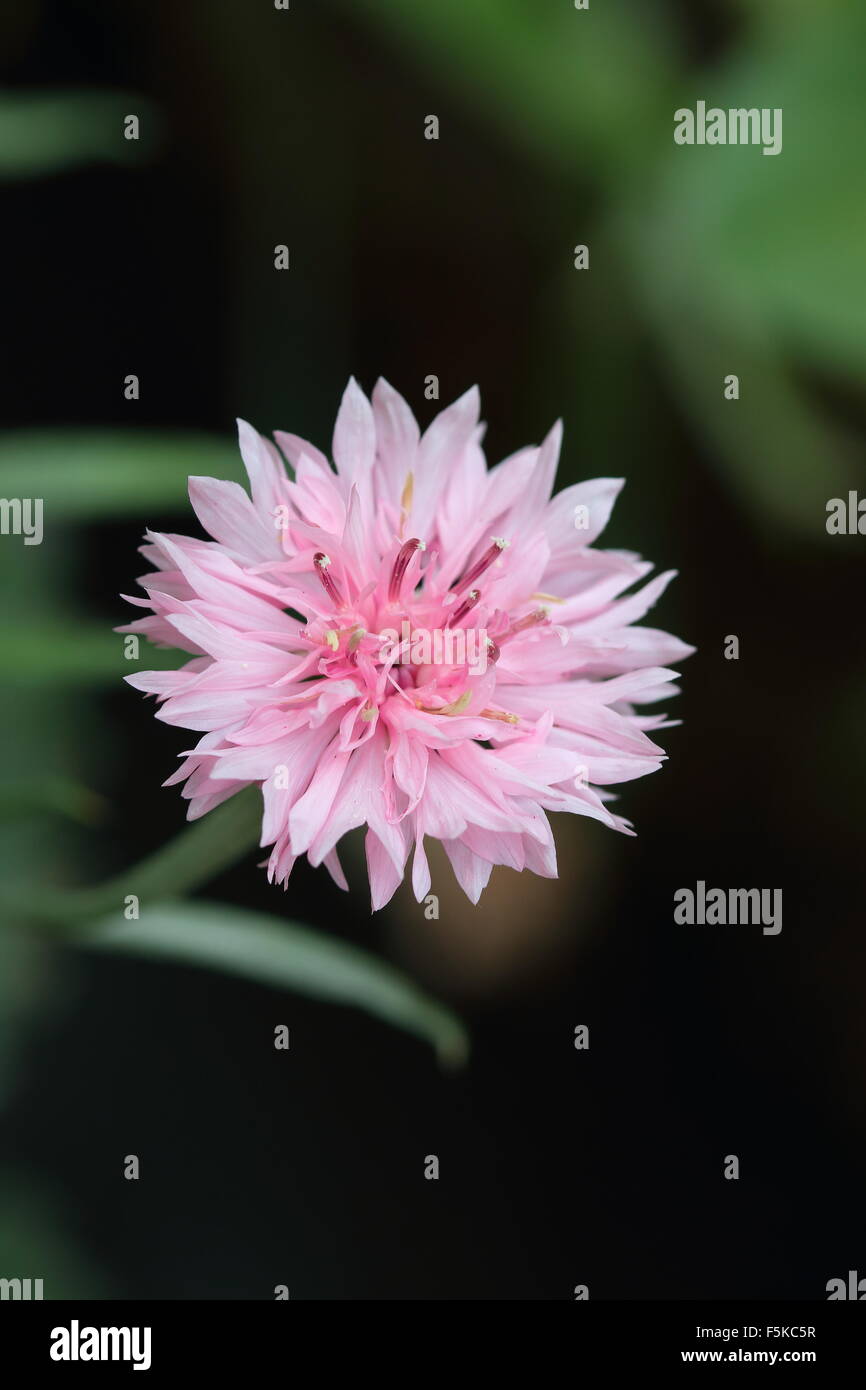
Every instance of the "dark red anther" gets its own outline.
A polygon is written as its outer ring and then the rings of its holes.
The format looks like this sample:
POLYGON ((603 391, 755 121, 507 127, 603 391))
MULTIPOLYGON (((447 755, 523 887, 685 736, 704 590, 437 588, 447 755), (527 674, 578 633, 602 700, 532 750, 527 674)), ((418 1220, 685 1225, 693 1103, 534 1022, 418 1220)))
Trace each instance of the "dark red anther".
POLYGON ((501 538, 495 538, 490 546, 473 566, 452 586, 457 593, 472 584, 499 558, 502 552, 507 547, 507 542, 501 538))
POLYGON ((329 557, 322 552, 317 552, 313 558, 313 562, 325 591, 337 607, 342 607, 343 599, 338 586, 329 572, 331 561, 329 557))
POLYGON ((477 605, 480 598, 480 591, 474 588, 459 604, 456 609, 449 617, 446 622, 446 627, 452 627, 477 605))
POLYGON ((424 542, 417 538, 412 538, 403 544, 396 558, 389 583, 388 597, 390 602, 395 603, 399 601, 402 583, 411 560, 416 552, 425 548, 424 542))

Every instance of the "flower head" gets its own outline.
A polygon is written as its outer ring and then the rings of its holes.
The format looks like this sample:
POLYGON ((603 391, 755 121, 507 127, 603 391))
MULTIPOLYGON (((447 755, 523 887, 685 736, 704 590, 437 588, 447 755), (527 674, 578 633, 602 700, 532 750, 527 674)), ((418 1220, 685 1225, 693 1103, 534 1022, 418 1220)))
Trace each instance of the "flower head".
POLYGON ((431 888, 424 836, 441 840, 462 888, 475 903, 496 863, 555 877, 557 856, 546 810, 583 814, 630 834, 630 824, 608 810, 605 787, 656 771, 666 755, 649 737, 666 719, 635 710, 676 691, 669 665, 693 650, 665 632, 637 626, 674 574, 665 573, 627 594, 653 568, 629 552, 592 549, 611 511, 622 480, 603 478, 569 487, 551 499, 562 430, 557 424, 539 448, 525 448, 488 471, 482 449, 478 391, 473 388, 437 416, 422 436, 406 401, 380 379, 369 401, 352 379, 343 397, 332 440, 336 472, 321 451, 292 434, 275 433, 278 449, 240 421, 240 449, 250 479, 251 497, 236 483, 191 477, 189 498, 210 540, 149 533, 143 552, 156 569, 140 581, 148 597, 129 600, 153 612, 122 629, 193 654, 178 672, 145 672, 126 679, 160 701, 159 718, 204 735, 168 783, 182 782, 193 820, 252 782, 262 785, 264 807, 261 844, 270 847, 269 877, 285 884, 298 855, 325 866, 345 888, 336 845, 346 832, 366 824, 366 853, 374 910, 390 900, 412 855, 412 883, 419 902, 431 888))

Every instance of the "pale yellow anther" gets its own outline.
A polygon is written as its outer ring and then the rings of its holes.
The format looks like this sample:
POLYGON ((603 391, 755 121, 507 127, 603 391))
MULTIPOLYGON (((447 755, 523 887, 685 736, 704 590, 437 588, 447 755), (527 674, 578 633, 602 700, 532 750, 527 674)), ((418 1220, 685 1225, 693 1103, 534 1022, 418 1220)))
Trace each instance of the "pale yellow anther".
POLYGON ((440 715, 455 716, 463 712, 469 704, 472 698, 472 689, 467 689, 454 701, 441 707, 436 708, 423 705, 416 701, 416 707, 422 711, 440 715))
POLYGON ((414 489, 414 474, 410 471, 407 475, 401 496, 400 506, 404 516, 408 514, 412 506, 414 489))
POLYGON ((496 711, 489 708, 481 711, 480 717, 507 723, 511 724, 515 724, 519 723, 519 717, 515 714, 503 711, 496 711))

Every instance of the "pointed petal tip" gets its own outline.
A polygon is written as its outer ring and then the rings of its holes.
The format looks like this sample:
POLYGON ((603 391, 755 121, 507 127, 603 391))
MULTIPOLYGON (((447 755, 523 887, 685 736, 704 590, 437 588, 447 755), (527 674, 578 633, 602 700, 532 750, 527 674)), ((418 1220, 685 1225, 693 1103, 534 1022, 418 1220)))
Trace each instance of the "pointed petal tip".
POLYGON ((547 432, 547 439, 554 439, 560 443, 564 432, 564 424, 563 419, 559 416, 547 432))
POLYGON ((367 398, 357 378, 352 374, 349 378, 343 394, 343 400, 356 396, 363 398, 366 402, 367 398))

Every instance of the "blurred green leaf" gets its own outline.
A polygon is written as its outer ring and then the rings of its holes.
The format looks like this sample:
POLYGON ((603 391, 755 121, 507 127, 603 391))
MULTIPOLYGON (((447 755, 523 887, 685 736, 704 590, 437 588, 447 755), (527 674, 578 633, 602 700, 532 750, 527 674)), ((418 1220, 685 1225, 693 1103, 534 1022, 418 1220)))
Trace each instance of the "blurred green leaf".
POLYGON ((866 44, 866 10, 853 6, 814 12, 737 50, 723 67, 680 86, 673 94, 666 126, 667 148, 659 177, 622 197, 624 240, 643 302, 665 352, 677 400, 706 440, 739 497, 764 527, 782 524, 825 541, 826 500, 855 486, 860 466, 855 442, 802 384, 804 368, 866 377, 866 280, 862 268, 862 245, 866 222, 866 185, 862 177, 862 133, 865 109, 861 56, 866 44), (697 92, 709 107, 783 109, 782 150, 767 157, 759 146, 677 147, 672 143, 673 111, 680 105, 693 108, 697 92), (724 399, 724 377, 739 377, 739 400, 724 399))
POLYGON ((0 821, 19 818, 30 812, 50 812, 86 826, 96 825, 105 819, 109 804, 100 795, 70 779, 55 775, 50 777, 9 780, 0 782, 0 821))
POLYGON ((0 898, 4 906, 22 919, 65 928, 71 923, 82 923, 110 913, 130 894, 135 894, 142 902, 155 901, 194 890, 210 878, 234 865, 258 843, 261 829, 262 801, 260 787, 251 785, 236 793, 201 819, 189 823, 167 844, 117 875, 91 887, 30 886, 17 892, 6 890, 0 898))
MULTIPOLYGON (((661 187, 664 203, 663 218, 677 239, 699 249, 705 269, 704 297, 716 315, 735 330, 743 312, 768 327, 781 345, 818 365, 866 374, 866 276, 863 271, 863 241, 866 234, 866 181, 863 177, 863 133, 866 116, 862 58, 866 47, 866 7, 853 5, 830 12, 815 10, 811 24, 799 23, 772 39, 739 52, 724 69, 705 78, 699 92, 709 106, 782 108, 783 144, 779 154, 765 157, 759 147, 671 147, 661 187)), ((694 105, 693 83, 680 89, 683 104, 694 105)))
MULTIPOLYGON (((0 671, 5 681, 14 686, 44 686, 57 685, 83 687, 101 686, 111 681, 120 682, 125 675, 144 670, 176 669, 189 658, 188 654, 172 649, 158 648, 142 640, 139 660, 126 660, 123 654, 124 635, 114 632, 106 625, 72 619, 63 622, 38 620, 27 624, 5 624, 0 630, 0 671)), ((122 618, 136 616, 130 612, 122 618)))
POLYGON ((98 1299, 108 1297, 108 1286, 104 1277, 64 1220, 62 1194, 49 1192, 43 1184, 37 1185, 31 1176, 4 1168, 0 1173, 0 1273, 6 1278, 43 1279, 42 1295, 45 1300, 68 1299, 98 1299))
POLYGON ((43 498, 45 538, 49 539, 51 527, 59 520, 94 519, 140 516, 146 519, 148 509, 188 509, 187 480, 190 475, 201 474, 243 482, 245 475, 236 444, 204 435, 132 429, 121 431, 89 431, 71 430, 7 432, 0 441, 0 497, 43 498))
MULTIPOLYGON (((729 487, 765 531, 780 524, 825 543, 826 500, 854 486, 857 465, 853 445, 817 408, 799 386, 770 334, 756 329, 750 332, 746 315, 736 333, 702 302, 703 273, 689 274, 684 254, 673 278, 660 274, 644 287, 650 312, 654 315, 675 398, 707 445, 729 487), (724 380, 731 373, 738 375, 740 396, 736 401, 724 399, 724 380)), ((643 254, 650 254, 644 237, 643 254)))
POLYGON ((56 978, 52 970, 51 957, 45 942, 10 919, 10 913, 3 912, 3 929, 0 933, 0 1106, 5 1106, 9 1094, 13 1092, 24 1050, 32 1034, 36 1032, 40 1015, 45 1015, 56 1003, 55 992, 56 978))
POLYGON ((500 124, 510 141, 559 174, 593 166, 596 174, 614 182, 624 163, 638 160, 646 137, 645 118, 681 61, 675 27, 663 6, 653 6, 651 14, 640 0, 622 0, 618 5, 593 4, 591 11, 576 11, 572 0, 546 5, 531 0, 439 0, 433 5, 393 0, 352 0, 351 8, 416 52, 418 62, 433 72, 437 91, 444 80, 462 88, 467 105, 477 106, 490 121, 500 124))
POLYGON ((160 122, 156 112, 146 98, 138 94, 101 91, 20 92, 8 90, 0 94, 0 177, 14 178, 43 176, 59 170, 97 161, 123 163, 136 162, 147 156, 158 138, 160 122), (139 119, 139 138, 135 140, 124 138, 124 117, 135 114, 139 119))
POLYGON ((468 1054, 468 1037, 458 1018, 391 966, 350 945, 284 920, 217 903, 164 903, 147 908, 139 921, 127 921, 118 913, 71 940, 90 948, 180 961, 251 979, 266 985, 291 989, 315 998, 355 1006, 433 1044, 441 1063, 461 1066, 468 1054))

